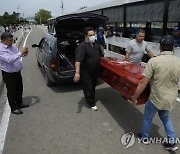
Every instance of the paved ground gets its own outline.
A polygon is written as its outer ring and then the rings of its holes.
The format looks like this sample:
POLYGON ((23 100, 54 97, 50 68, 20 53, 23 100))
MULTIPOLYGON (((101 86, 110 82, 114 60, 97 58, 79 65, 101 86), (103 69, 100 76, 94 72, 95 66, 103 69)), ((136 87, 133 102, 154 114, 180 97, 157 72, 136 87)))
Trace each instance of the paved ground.
MULTIPOLYGON (((90 110, 86 104, 84 98, 83 93, 79 84, 71 82, 57 85, 49 89, 45 84, 45 81, 41 69, 36 65, 35 49, 31 49, 31 44, 38 43, 41 37, 46 34, 42 28, 38 27, 33 27, 32 31, 29 36, 27 42, 30 52, 28 57, 24 58, 23 61, 24 68, 22 72, 24 83, 24 93, 23 97, 24 103, 32 105, 29 108, 23 109, 24 114, 19 116, 11 114, 4 148, 3 154, 128 154, 153 154, 151 153, 163 154, 170 153, 165 151, 161 144, 152 144, 147 146, 136 142, 131 148, 127 149, 121 144, 120 139, 124 133, 135 132, 140 132, 144 107, 143 105, 135 107, 125 100, 114 90, 105 83, 99 80, 96 92, 97 100, 97 105, 99 109, 97 112, 90 110)), ((153 122, 151 134, 152 136, 161 137, 165 137, 163 126, 157 115, 153 122)), ((177 103, 176 107, 171 115, 178 138, 180 136, 180 125, 179 121, 180 117, 179 111, 180 103, 177 103)))

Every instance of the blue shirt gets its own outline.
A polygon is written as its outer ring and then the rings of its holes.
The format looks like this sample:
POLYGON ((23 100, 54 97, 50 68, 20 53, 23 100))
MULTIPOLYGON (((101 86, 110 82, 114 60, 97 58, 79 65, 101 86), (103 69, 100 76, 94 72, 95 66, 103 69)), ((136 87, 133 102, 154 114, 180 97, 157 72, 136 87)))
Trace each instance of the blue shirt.
POLYGON ((22 68, 22 63, 21 59, 22 55, 18 48, 13 45, 12 46, 8 46, 2 43, 0 43, 0 69, 6 72, 10 73, 19 72, 22 68))
POLYGON ((99 30, 97 34, 97 41, 100 43, 98 44, 105 45, 104 34, 104 30, 103 29, 99 29, 99 30))
POLYGON ((174 46, 176 47, 180 47, 180 37, 176 36, 174 36, 174 46))

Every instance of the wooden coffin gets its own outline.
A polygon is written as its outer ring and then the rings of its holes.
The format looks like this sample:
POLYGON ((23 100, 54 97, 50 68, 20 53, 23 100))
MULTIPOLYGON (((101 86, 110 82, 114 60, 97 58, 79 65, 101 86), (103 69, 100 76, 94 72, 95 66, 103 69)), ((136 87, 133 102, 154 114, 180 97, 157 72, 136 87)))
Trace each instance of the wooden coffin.
MULTIPOLYGON (((130 62, 124 61, 120 59, 113 58, 101 57, 100 62, 100 67, 101 65, 100 72, 100 78, 110 85, 112 87, 118 91, 118 92, 129 100, 131 101, 134 93, 138 84, 143 77, 142 73, 144 69, 144 67, 140 65, 135 64, 130 62)), ((137 105, 144 104, 145 104, 148 98, 150 90, 149 89, 149 84, 139 97, 137 101, 137 105)))

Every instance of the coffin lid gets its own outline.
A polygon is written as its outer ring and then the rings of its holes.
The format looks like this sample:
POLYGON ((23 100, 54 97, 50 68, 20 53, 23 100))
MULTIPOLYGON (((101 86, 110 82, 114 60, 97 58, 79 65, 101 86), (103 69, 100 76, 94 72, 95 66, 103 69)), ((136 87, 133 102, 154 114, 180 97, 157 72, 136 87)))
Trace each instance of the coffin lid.
POLYGON ((144 67, 140 65, 132 63, 133 62, 126 62, 121 59, 108 57, 101 57, 100 64, 105 67, 105 68, 110 70, 120 76, 122 76, 127 79, 131 81, 131 82, 138 83, 143 77, 142 73, 144 69, 144 67))

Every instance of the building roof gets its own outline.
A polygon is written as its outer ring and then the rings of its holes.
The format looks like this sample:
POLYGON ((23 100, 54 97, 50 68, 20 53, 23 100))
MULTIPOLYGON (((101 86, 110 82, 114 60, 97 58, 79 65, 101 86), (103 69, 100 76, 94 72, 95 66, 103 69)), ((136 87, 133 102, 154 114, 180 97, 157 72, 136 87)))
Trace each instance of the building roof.
POLYGON ((111 1, 97 5, 96 5, 89 7, 86 8, 81 10, 76 11, 75 13, 83 12, 94 11, 92 10, 97 10, 101 9, 106 8, 117 6, 119 6, 125 4, 137 2, 141 1, 145 1, 143 0, 115 0, 111 1))

